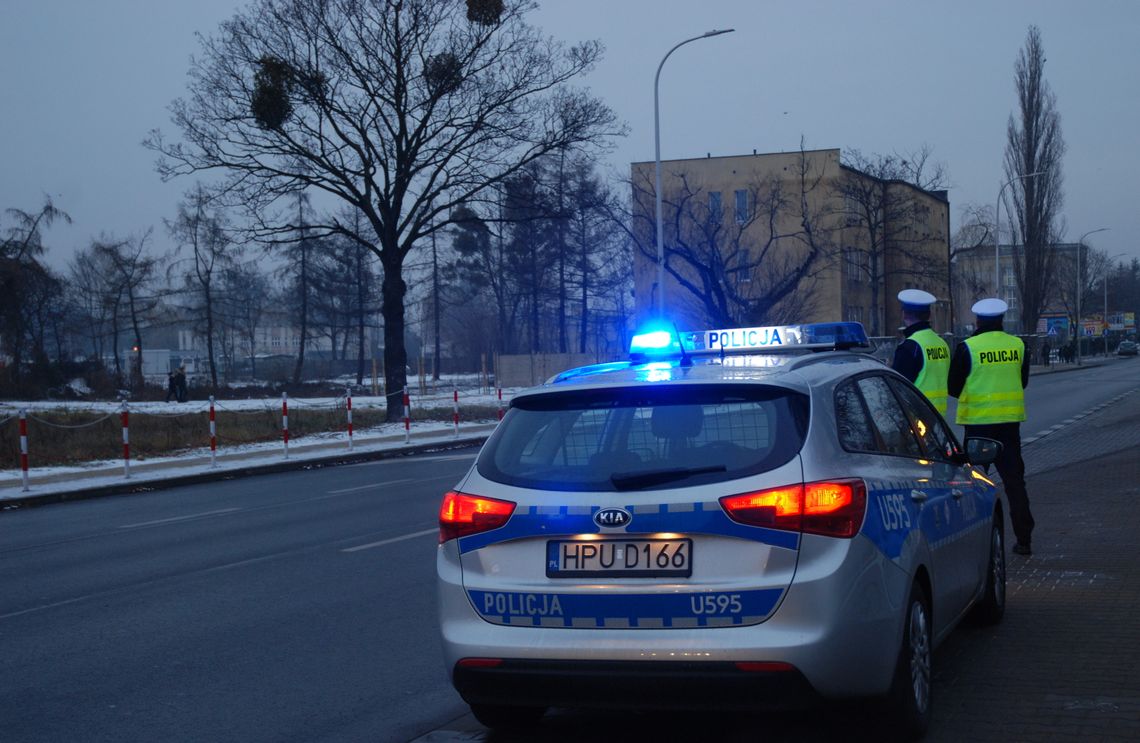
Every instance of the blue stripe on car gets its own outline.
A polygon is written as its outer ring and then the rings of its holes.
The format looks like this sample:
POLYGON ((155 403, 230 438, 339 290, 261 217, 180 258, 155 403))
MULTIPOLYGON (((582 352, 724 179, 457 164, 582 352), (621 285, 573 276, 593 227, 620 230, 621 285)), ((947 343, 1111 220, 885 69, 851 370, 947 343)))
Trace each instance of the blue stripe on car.
MULTIPOLYGON (((606 534, 620 535, 672 532, 694 535, 700 534, 735 537, 788 549, 798 549, 800 534, 793 532, 744 525, 731 520, 717 503, 698 503, 689 510, 677 510, 677 506, 660 505, 651 514, 644 511, 644 507, 624 506, 634 515, 631 524, 623 531, 606 530, 606 534)), ((520 539, 538 537, 562 537, 583 534, 595 534, 603 532, 593 521, 593 515, 600 507, 592 506, 589 513, 571 513, 569 507, 528 506, 519 508, 502 528, 463 537, 459 541, 459 551, 463 554, 495 544, 520 539)))
POLYGON ((719 626, 737 626, 759 622, 771 614, 784 590, 779 588, 728 592, 698 592, 647 594, 597 594, 468 590, 469 598, 476 609, 485 620, 498 624, 592 628, 623 627, 664 627, 669 628, 719 626))

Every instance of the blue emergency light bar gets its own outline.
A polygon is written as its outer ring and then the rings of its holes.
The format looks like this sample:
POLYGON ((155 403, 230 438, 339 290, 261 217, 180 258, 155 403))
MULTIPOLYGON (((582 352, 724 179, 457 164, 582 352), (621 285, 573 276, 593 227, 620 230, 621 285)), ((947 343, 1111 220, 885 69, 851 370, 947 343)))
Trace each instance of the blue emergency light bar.
POLYGON ((691 355, 766 353, 791 350, 829 350, 871 347, 862 324, 855 322, 835 322, 796 325, 706 330, 683 333, 680 337, 672 330, 656 330, 634 335, 630 349, 631 360, 637 361, 691 355))

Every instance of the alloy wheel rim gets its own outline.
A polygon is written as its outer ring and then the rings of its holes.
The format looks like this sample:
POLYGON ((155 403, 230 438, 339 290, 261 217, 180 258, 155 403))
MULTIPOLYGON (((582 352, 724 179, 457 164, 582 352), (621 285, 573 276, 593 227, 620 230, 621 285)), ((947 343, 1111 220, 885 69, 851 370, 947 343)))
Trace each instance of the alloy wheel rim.
POLYGON ((910 615, 910 666, 915 704, 920 713, 925 713, 930 699, 931 653, 929 632, 925 606, 917 600, 912 603, 910 615))
POLYGON ((991 578, 994 588, 994 597, 998 606, 1003 608, 1005 601, 1006 580, 1003 542, 1000 530, 996 526, 993 530, 991 547, 993 556, 991 568, 991 578))

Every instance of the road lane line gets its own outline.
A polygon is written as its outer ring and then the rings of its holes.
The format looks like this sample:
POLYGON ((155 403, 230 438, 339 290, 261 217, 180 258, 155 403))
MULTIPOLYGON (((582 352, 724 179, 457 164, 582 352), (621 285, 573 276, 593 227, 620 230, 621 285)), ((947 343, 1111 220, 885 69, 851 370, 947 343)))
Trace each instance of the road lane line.
POLYGON ((121 529, 136 528, 156 525, 188 520, 234 512, 242 510, 241 508, 233 507, 189 515, 123 525, 118 526, 121 529))
POLYGON ((431 534, 438 534, 438 528, 433 528, 380 541, 343 549, 340 551, 348 553, 369 549, 407 540, 425 536, 431 534))
POLYGON ((404 479, 367 484, 367 485, 353 487, 335 490, 327 491, 328 494, 339 494, 359 491, 383 487, 383 486, 401 484, 414 481, 410 479, 404 479))

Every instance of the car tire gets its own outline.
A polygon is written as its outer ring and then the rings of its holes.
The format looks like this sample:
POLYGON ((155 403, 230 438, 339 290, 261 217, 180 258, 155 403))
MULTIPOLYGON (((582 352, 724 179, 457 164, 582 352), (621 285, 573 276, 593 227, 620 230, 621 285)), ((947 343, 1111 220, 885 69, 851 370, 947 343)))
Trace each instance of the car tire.
POLYGON ((971 613, 971 619, 981 625, 991 625, 1000 623, 1003 617, 1006 603, 1006 568, 1004 536, 1000 519, 995 517, 991 530, 990 553, 984 590, 980 602, 976 604, 971 613))
POLYGON ((488 704, 470 704, 471 710, 477 721, 486 727, 495 730, 523 730, 535 726, 546 712, 546 708, 488 704))
POLYGON ((924 588, 916 582, 912 588, 906 607, 903 636, 892 685, 887 702, 888 723, 892 738, 900 740, 914 740, 920 738, 928 728, 931 716, 932 667, 933 641, 931 622, 930 602, 924 588))

